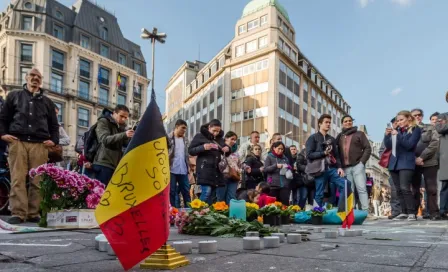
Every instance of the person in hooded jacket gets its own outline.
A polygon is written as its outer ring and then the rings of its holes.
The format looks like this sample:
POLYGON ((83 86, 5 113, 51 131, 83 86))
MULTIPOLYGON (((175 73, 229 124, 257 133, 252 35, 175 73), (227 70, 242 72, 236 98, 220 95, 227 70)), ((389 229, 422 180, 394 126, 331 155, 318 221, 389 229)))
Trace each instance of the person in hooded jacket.
POLYGON ((353 126, 353 118, 349 115, 345 115, 341 120, 343 128, 341 133, 337 136, 336 140, 341 158, 341 162, 348 180, 351 180, 352 191, 358 193, 359 200, 361 205, 361 209, 368 212, 369 210, 369 201, 366 184, 366 177, 365 166, 371 155, 371 145, 364 132, 358 130, 357 126, 353 126))
POLYGON ((200 200, 212 205, 212 200, 217 187, 221 187, 225 186, 223 175, 219 169, 219 165, 222 155, 229 152, 230 148, 226 146, 223 138, 224 134, 220 120, 215 119, 201 126, 200 132, 196 134, 190 144, 188 151, 191 156, 196 156, 196 183, 201 186, 201 193, 200 200))
POLYGON ((264 170, 264 165, 261 159, 262 153, 262 148, 259 144, 255 144, 251 146, 250 153, 246 158, 245 165, 249 167, 251 169, 250 173, 247 173, 246 178, 246 187, 248 190, 251 189, 255 189, 257 185, 265 180, 263 172, 264 170))
POLYGON ((292 169, 288 159, 285 155, 286 146, 282 142, 278 141, 273 143, 265 161, 265 166, 264 170, 267 174, 267 180, 271 187, 270 190, 270 196, 274 197, 284 205, 289 205, 289 197, 291 192, 290 185, 291 180, 286 178, 286 171, 292 169))
POLYGON ((448 168, 445 166, 448 165, 448 112, 438 115, 438 120, 436 124, 436 129, 440 136, 439 141, 440 139, 439 156, 439 165, 444 166, 440 168, 439 174, 439 178, 441 182, 440 201, 440 215, 441 219, 448 220, 448 168))

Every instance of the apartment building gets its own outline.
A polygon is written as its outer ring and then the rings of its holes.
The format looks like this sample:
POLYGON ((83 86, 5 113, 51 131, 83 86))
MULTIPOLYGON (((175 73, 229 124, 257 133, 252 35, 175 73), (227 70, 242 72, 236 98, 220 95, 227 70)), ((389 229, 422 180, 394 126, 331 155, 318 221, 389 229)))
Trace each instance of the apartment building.
POLYGON ((66 151, 67 156, 75 156, 74 146, 78 138, 95 122, 104 108, 112 109, 118 104, 124 104, 131 109, 131 119, 138 119, 146 107, 148 79, 145 60, 139 46, 124 37, 114 14, 87 0, 78 0, 72 7, 68 7, 55 0, 15 0, 0 15, 0 63, 1 95, 5 95, 8 91, 22 88, 26 74, 32 67, 38 68, 43 74, 43 89, 60 110, 58 117, 70 137, 72 143, 66 151))
POLYGON ((171 78, 166 88, 166 114, 165 123, 168 131, 172 130, 175 122, 179 118, 186 120, 189 126, 188 137, 192 137, 198 132, 201 125, 215 118, 219 119, 223 122, 224 130, 231 130, 239 134, 241 143, 246 141, 253 130, 261 132, 261 142, 267 141, 273 133, 278 132, 284 135, 286 144, 302 146, 310 135, 318 130, 317 121, 321 114, 327 113, 333 117, 333 128, 330 134, 335 135, 341 131, 341 117, 350 113, 350 106, 342 95, 299 49, 295 42, 296 32, 290 21, 288 13, 278 0, 252 0, 244 8, 241 19, 236 22, 234 38, 208 63, 186 62, 171 78))

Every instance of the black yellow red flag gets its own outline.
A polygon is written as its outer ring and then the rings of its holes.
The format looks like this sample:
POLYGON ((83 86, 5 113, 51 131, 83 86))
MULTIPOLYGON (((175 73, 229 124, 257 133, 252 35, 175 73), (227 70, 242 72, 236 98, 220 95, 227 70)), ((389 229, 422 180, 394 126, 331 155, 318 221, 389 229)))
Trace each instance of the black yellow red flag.
POLYGON ((348 186, 346 177, 345 179, 345 191, 344 195, 345 199, 339 201, 338 210, 337 214, 340 218, 342 221, 342 228, 349 228, 349 230, 351 226, 354 222, 354 195, 351 189, 351 186, 348 186))
POLYGON ((169 204, 169 176, 168 145, 160 111, 155 99, 154 91, 153 89, 150 102, 121 161, 115 171, 95 212, 96 220, 125 270, 130 269, 161 247, 167 241, 169 234, 169 218, 168 214, 169 204))

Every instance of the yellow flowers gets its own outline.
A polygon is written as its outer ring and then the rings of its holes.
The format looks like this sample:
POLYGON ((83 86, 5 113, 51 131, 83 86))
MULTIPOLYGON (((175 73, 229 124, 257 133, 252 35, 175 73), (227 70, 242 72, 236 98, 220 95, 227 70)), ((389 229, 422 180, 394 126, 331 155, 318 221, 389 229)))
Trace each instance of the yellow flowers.
POLYGON ((198 199, 193 200, 190 204, 190 207, 193 209, 197 209, 204 208, 208 207, 208 204, 198 199))
POLYGON ((280 208, 284 205, 280 202, 277 201, 273 203, 276 207, 280 208))
POLYGON ((213 209, 216 211, 226 211, 230 208, 229 207, 224 201, 220 202, 217 202, 212 205, 213 209))
POLYGON ((251 208, 257 210, 259 209, 259 205, 255 203, 252 203, 246 202, 246 208, 251 208))
POLYGON ((288 208, 293 211, 296 212, 300 211, 301 210, 300 206, 296 205, 291 205, 293 206, 289 206, 288 208))

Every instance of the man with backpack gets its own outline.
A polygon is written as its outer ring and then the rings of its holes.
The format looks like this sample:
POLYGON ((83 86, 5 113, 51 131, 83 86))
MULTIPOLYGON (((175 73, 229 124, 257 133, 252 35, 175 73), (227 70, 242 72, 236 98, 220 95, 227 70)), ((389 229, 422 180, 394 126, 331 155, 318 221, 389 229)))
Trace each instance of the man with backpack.
POLYGON ((123 146, 127 145, 129 139, 133 137, 134 133, 133 129, 125 130, 126 121, 129 117, 129 109, 124 105, 117 105, 112 113, 105 109, 95 125, 84 135, 84 154, 87 160, 91 162, 93 161, 93 176, 107 186, 117 166, 123 155, 123 146))

